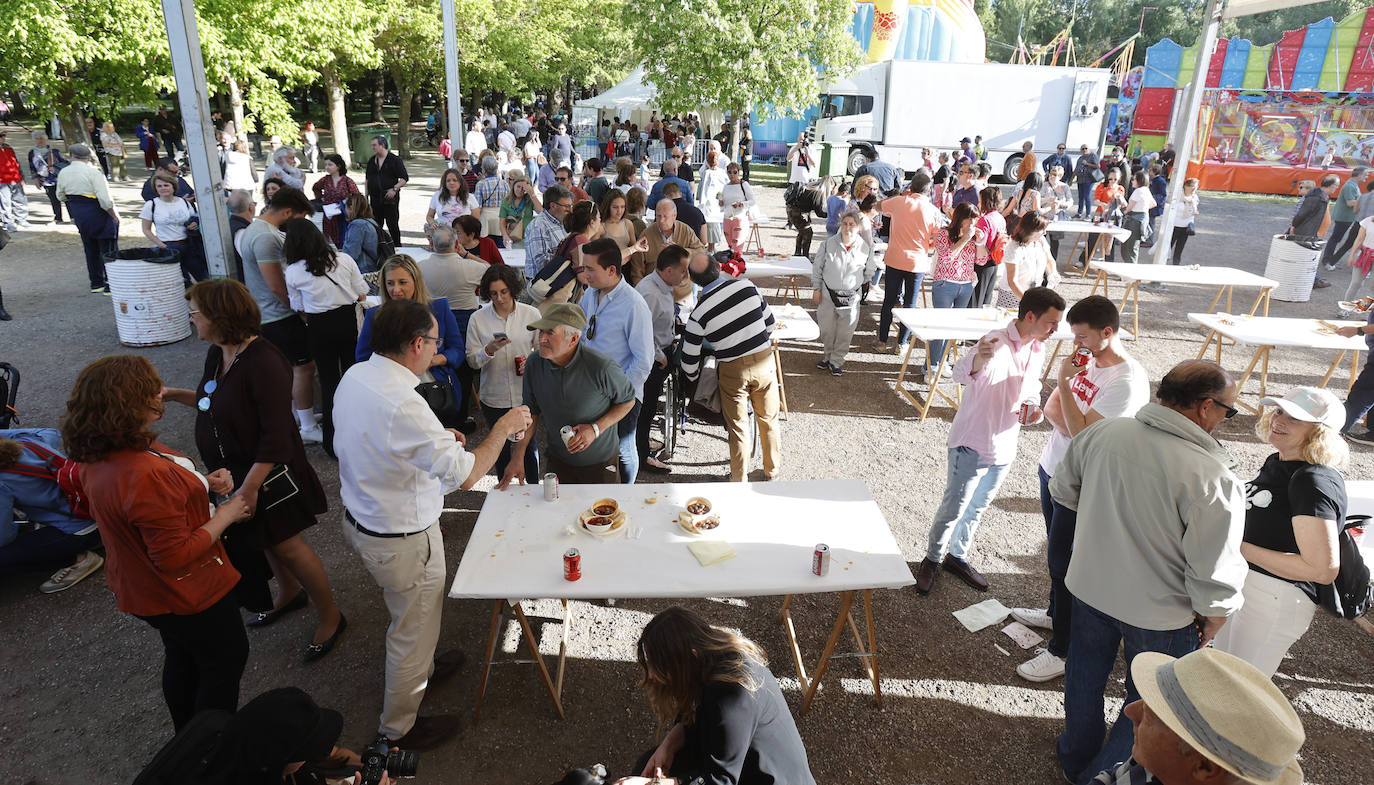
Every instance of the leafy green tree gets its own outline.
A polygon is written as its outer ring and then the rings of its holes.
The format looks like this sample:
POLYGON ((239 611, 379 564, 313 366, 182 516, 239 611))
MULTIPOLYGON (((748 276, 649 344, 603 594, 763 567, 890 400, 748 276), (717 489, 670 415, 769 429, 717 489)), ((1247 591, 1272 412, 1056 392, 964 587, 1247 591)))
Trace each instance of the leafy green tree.
POLYGON ((739 119, 755 108, 764 114, 797 116, 817 100, 817 70, 843 77, 860 63, 859 48, 851 33, 852 9, 848 0, 705 0, 685 5, 665 3, 627 7, 622 23, 633 32, 640 51, 644 52, 645 79, 657 90, 659 107, 667 113, 695 111, 708 106, 734 112, 733 138, 739 139, 739 119))

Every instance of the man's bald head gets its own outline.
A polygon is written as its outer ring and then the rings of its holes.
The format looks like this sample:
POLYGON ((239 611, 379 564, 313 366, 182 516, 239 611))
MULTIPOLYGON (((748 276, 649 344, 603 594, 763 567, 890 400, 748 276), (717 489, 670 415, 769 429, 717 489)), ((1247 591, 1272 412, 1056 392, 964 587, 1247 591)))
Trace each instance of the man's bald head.
POLYGON ((1210 433, 1234 408, 1237 392, 1235 381, 1222 367, 1213 362, 1205 360, 1187 360, 1176 365, 1163 377, 1157 390, 1157 397, 1160 404, 1181 413, 1210 433))
POLYGON ((719 263, 704 248, 693 251, 688 263, 689 275, 693 283, 699 286, 705 286, 715 281, 720 275, 719 263))

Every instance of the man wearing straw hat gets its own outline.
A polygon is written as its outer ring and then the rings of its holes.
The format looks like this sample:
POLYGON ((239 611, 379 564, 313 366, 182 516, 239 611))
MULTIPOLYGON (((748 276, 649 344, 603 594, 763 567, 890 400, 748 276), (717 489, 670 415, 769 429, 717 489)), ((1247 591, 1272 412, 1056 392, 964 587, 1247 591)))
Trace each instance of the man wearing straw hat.
POLYGON ((1152 652, 1141 653, 1131 662, 1130 675, 1142 697, 1123 709, 1136 727, 1131 759, 1097 775, 1091 785, 1135 785, 1142 783, 1205 785, 1299 785, 1304 779, 1296 757, 1306 737, 1300 720, 1288 700, 1263 673, 1240 658, 1206 647, 1179 658, 1152 652))

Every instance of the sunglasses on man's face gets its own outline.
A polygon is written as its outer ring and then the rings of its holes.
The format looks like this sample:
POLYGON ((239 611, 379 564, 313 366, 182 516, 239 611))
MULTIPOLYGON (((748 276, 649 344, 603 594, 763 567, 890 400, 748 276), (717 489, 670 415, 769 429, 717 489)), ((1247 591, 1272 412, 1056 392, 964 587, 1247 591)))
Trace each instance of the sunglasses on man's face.
POLYGON ((1239 410, 1222 402, 1215 398, 1206 398, 1226 411, 1224 418, 1230 420, 1238 414, 1239 410))
POLYGON ((557 177, 554 179, 558 182, 566 182, 570 179, 569 178, 565 176, 561 176, 563 177, 557 177))

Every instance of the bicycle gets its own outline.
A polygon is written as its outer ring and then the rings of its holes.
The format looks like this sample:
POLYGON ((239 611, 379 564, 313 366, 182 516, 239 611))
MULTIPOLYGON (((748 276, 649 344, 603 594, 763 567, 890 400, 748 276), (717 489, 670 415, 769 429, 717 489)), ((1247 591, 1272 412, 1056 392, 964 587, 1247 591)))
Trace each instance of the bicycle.
POLYGON ((688 385, 682 374, 675 352, 670 358, 672 366, 665 383, 663 410, 663 448, 660 454, 661 460, 670 460, 674 455, 679 437, 685 431, 687 418, 687 409, 690 398, 688 385))

